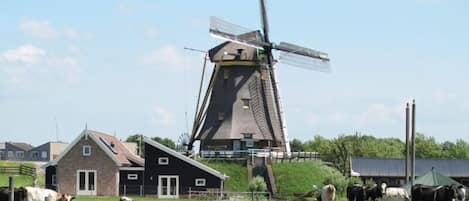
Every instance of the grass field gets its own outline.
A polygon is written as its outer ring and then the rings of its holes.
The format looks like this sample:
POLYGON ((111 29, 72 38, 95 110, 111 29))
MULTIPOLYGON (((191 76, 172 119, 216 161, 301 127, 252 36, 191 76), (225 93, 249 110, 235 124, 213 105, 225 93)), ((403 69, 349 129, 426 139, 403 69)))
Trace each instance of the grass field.
MULTIPOLYGON (((339 182, 346 182, 344 177, 336 170, 330 167, 324 165, 319 161, 306 161, 308 162, 286 163, 277 163, 273 164, 273 168, 277 189, 277 195, 281 198, 292 199, 294 193, 302 193, 312 191, 314 185, 322 187, 327 180, 332 180, 334 185, 339 188, 341 187, 333 182, 341 181, 339 182)), ((339 191, 340 189, 336 189, 339 191)), ((341 195, 338 196, 342 197, 341 195)))
POLYGON ((229 176, 229 177, 225 184, 225 189, 229 191, 231 191, 244 192, 248 190, 248 183, 247 168, 243 165, 234 162, 218 160, 203 160, 199 161, 207 165, 220 172, 224 173, 229 176))
MULTIPOLYGON (((76 197, 77 198, 73 200, 75 201, 119 201, 119 197, 76 197)), ((130 196, 134 201, 156 201, 154 200, 161 201, 187 201, 190 199, 161 199, 153 197, 142 197, 134 196, 136 197, 130 196)))
MULTIPOLYGON (((0 186, 8 186, 9 179, 9 175, 14 176, 14 185, 17 186, 31 186, 33 182, 33 178, 29 176, 21 175, 4 174, 0 174, 0 186)), ((26 165, 34 168, 34 164, 26 162, 6 161, 0 161, 0 167, 10 166, 18 166, 21 164, 26 165)), ((38 179, 38 184, 39 186, 44 185, 44 174, 43 172, 37 175, 38 179)))

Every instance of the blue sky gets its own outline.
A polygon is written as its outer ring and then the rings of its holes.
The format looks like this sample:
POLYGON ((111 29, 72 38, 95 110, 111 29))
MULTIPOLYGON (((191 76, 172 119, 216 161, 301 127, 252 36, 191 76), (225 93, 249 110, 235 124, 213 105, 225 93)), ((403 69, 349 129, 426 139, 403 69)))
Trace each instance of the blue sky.
MULTIPOLYGON (((70 141, 82 131, 87 123, 89 128, 117 135, 122 138, 134 133, 178 139, 179 134, 187 130, 185 115, 191 124, 203 58, 201 54, 183 50, 184 46, 207 50, 222 41, 209 37, 209 16, 215 16, 252 29, 258 29, 260 22, 258 1, 174 1, 84 1, 74 2, 52 1, 5 1, 0 4, 0 107, 0 141, 24 141, 37 145, 56 138, 56 118, 60 140, 70 141)), ((271 38, 274 42, 287 41, 327 52, 331 57, 332 73, 325 74, 277 64, 282 98, 284 103, 290 138, 309 139, 318 134, 332 139, 340 134, 359 132, 380 137, 397 137, 402 139, 404 135, 404 103, 415 97, 417 103, 417 131, 433 136, 439 141, 467 138, 469 130, 469 93, 467 89, 469 72, 469 28, 467 24, 469 3, 465 1, 421 0, 380 1, 267 1, 271 38)))

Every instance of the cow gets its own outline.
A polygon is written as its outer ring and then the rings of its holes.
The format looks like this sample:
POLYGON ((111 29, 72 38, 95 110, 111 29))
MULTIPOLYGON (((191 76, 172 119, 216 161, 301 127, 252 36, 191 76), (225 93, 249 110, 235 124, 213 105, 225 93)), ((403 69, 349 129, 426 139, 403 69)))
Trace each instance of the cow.
POLYGON ((461 201, 465 201, 466 199, 466 188, 464 186, 460 185, 454 185, 454 184, 450 186, 454 189, 455 189, 456 193, 456 199, 461 201))
POLYGON ((376 199, 384 197, 383 196, 383 194, 384 192, 382 188, 382 185, 374 184, 374 185, 366 187, 365 193, 366 192, 365 200, 367 200, 371 199, 372 201, 376 201, 376 199))
POLYGON ((132 198, 130 198, 125 196, 121 196, 119 200, 120 201, 132 201, 132 198))
POLYGON ((355 184, 356 185, 348 186, 346 190, 346 194, 348 201, 364 201, 366 196, 366 190, 364 186, 355 184))
POLYGON ((335 201, 335 197, 336 189, 333 185, 329 184, 330 185, 325 185, 322 189, 320 194, 317 198, 317 201, 335 201))
POLYGON ((70 201, 76 198, 68 194, 60 194, 53 190, 40 188, 36 187, 23 187, 26 191, 26 199, 22 200, 23 201, 70 201))
POLYGON ((457 191, 456 189, 452 187, 447 185, 434 186, 430 186, 419 184, 415 184, 417 185, 412 186, 411 192, 412 197, 412 201, 451 201, 457 197, 457 191))
POLYGON ((387 197, 395 197, 406 200, 410 200, 410 196, 408 192, 403 188, 397 187, 387 187, 385 190, 384 196, 387 197))

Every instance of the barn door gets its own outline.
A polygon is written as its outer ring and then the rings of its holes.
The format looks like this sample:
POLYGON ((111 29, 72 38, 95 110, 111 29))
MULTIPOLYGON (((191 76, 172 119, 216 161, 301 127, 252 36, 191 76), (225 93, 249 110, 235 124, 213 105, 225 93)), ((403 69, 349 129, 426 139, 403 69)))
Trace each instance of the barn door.
POLYGON ((158 197, 161 198, 178 198, 179 192, 179 181, 178 176, 159 176, 158 183, 158 197))
POLYGON ((96 195, 96 180, 97 182, 96 174, 96 170, 78 170, 77 173, 77 195, 96 195))

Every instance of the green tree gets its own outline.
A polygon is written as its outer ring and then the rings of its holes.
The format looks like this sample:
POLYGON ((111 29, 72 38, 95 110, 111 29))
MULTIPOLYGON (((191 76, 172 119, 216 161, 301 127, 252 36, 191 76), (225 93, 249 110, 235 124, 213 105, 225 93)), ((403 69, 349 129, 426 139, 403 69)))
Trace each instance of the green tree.
POLYGON ((434 137, 430 136, 426 137, 426 136, 420 133, 417 133, 415 137, 415 144, 416 158, 440 158, 444 157, 442 146, 436 142, 434 137))
POLYGON ((454 158, 462 159, 466 159, 469 158, 469 144, 463 140, 462 139, 458 139, 455 144, 452 145, 454 146, 444 147, 442 148, 446 149, 449 154, 449 157, 454 158))
POLYGON ((173 149, 177 148, 176 147, 176 143, 172 140, 169 138, 153 137, 151 139, 170 148, 173 149))
POLYGON ((141 146, 140 148, 140 141, 142 134, 134 134, 129 136, 128 136, 126 140, 126 142, 133 142, 137 144, 137 153, 142 157, 144 157, 144 144, 142 141, 141 146))
POLYGON ((294 140, 290 141, 290 145, 292 153, 293 152, 298 152, 306 150, 304 149, 304 145, 301 140, 297 139, 292 139, 294 140))

